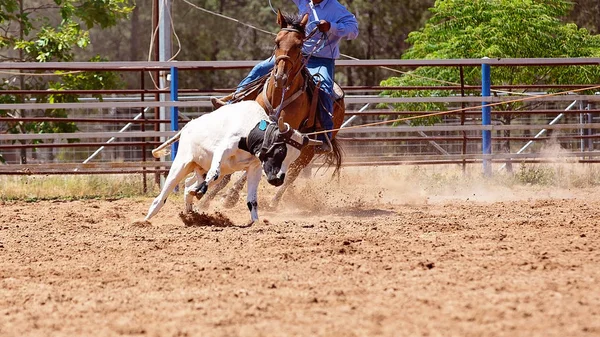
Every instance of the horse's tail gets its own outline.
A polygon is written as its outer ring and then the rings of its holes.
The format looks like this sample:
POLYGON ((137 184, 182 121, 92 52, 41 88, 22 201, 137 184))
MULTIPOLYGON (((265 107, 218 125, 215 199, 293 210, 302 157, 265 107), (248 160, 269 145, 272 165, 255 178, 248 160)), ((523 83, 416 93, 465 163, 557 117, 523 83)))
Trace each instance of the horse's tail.
POLYGON ((339 177, 342 163, 343 159, 343 149, 339 141, 335 137, 331 141, 332 151, 324 154, 324 161, 323 165, 327 167, 335 167, 331 177, 339 177))
POLYGON ((158 147, 156 149, 152 150, 152 154, 154 158, 159 158, 170 153, 170 148, 169 150, 168 146, 175 142, 180 138, 182 130, 181 130, 174 136, 166 141, 158 147))

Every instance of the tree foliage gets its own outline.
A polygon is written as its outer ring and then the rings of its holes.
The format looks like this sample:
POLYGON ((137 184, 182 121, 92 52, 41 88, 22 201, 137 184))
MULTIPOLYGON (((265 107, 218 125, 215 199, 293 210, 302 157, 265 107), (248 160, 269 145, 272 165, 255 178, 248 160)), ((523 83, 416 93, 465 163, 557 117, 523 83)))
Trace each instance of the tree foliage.
POLYGON ((85 48, 89 43, 89 30, 96 26, 103 28, 114 26, 134 9, 129 0, 55 0, 37 1, 15 0, 0 0, 0 8, 3 12, 0 16, 0 48, 13 48, 24 53, 10 56, 2 55, 5 60, 32 61, 73 61, 73 52, 74 47, 85 48))
MULTIPOLYGON (((77 49, 85 49, 90 43, 89 30, 97 26, 103 28, 115 25, 132 11, 133 7, 128 0, 42 0, 36 1, 14 0, 0 0, 0 60, 5 61, 45 62, 54 61, 61 62, 74 60, 77 49)), ((62 89, 105 89, 114 88, 120 84, 115 75, 107 72, 95 73, 65 74, 57 72, 58 80, 54 77, 50 80, 41 74, 26 73, 5 77, 0 84, 0 90, 39 90, 50 89, 47 94, 31 96, 17 95, 0 95, 0 103, 14 103, 34 101, 39 103, 50 102, 77 102, 78 96, 59 94, 62 89)), ((76 131, 76 124, 65 122, 14 122, 7 125, 7 133, 39 133, 72 132, 76 131)), ((12 111, 0 110, 0 117, 24 117, 27 113, 31 116, 58 117, 67 117, 65 110, 55 109, 48 109, 39 111, 28 111, 18 110, 12 111)), ((101 61, 101 57, 93 56, 90 61, 101 61)), ((25 161, 24 153, 21 160, 25 161)))
MULTIPOLYGON (((592 57, 600 55, 600 36, 591 34, 587 29, 579 28, 573 23, 565 23, 560 19, 569 13, 572 7, 572 2, 561 0, 438 0, 431 10, 432 15, 423 28, 409 34, 408 41, 412 45, 402 56, 406 59, 454 59, 467 58, 480 59, 484 57, 495 58, 549 58, 572 57, 592 57)), ((543 67, 513 67, 508 72, 506 67, 492 67, 492 84, 552 84, 595 83, 600 73, 597 67, 543 67)), ((441 83, 460 83, 459 69, 447 67, 420 67, 400 77, 392 77, 382 82, 384 86, 438 85, 441 83)), ((449 91, 437 90, 438 91, 384 92, 393 96, 441 96, 448 95, 449 91)), ((465 84, 480 85, 481 71, 479 67, 464 68, 465 84)), ((443 110, 447 107, 443 104, 397 104, 396 109, 414 109, 443 110)), ((513 104, 510 109, 518 108, 518 104, 513 104)))
MULTIPOLYGON (((174 30, 181 43, 173 38, 174 54, 178 52, 176 59, 180 61, 215 60, 258 60, 267 58, 273 50, 274 36, 243 25, 245 23, 273 33, 277 32, 276 17, 269 5, 269 0, 173 0, 174 30), (228 20, 218 15, 226 16, 238 21, 228 20)), ((358 59, 399 58, 408 45, 405 41, 409 33, 421 27, 429 15, 428 8, 433 5, 434 0, 404 0, 390 1, 338 0, 344 5, 358 18, 360 34, 356 40, 342 41, 340 48, 342 53, 358 59)), ((99 31, 94 28, 91 32, 92 45, 85 54, 91 51, 120 60, 147 60, 152 48, 149 42, 152 34, 152 1, 138 1, 131 25, 123 25, 107 30, 99 31)), ((180 85, 187 88, 230 87, 237 85, 248 70, 225 71, 211 73, 204 71, 180 73, 180 85)), ((336 69, 336 80, 342 84, 361 85, 377 85, 381 78, 393 74, 388 71, 374 68, 364 69, 347 67, 336 69)), ((291 0, 271 0, 272 7, 293 14, 297 9, 291 0)))

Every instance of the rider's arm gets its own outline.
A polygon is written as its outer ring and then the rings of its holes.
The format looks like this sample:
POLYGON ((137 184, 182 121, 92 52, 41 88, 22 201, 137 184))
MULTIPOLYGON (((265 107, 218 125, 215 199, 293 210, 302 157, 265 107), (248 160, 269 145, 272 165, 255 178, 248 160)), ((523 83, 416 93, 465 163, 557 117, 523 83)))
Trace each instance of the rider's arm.
MULTIPOLYGON (((333 12, 336 18, 335 22, 330 22, 331 27, 327 33, 334 35, 341 38, 345 38, 349 40, 355 39, 358 35, 358 23, 355 16, 351 13, 342 5, 336 2, 334 6, 330 6, 326 9, 333 12)), ((301 2, 306 0, 292 0, 299 9, 300 9, 301 2)))
POLYGON ((348 12, 341 16, 334 22, 330 22, 331 26, 328 34, 332 34, 341 38, 345 38, 349 40, 355 39, 358 35, 358 23, 354 15, 348 12))

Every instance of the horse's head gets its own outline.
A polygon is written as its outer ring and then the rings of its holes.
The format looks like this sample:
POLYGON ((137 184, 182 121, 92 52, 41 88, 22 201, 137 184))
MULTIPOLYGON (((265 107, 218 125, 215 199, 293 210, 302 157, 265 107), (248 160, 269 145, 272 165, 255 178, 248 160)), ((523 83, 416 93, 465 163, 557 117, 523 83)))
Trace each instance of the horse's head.
POLYGON ((302 62, 302 48, 305 37, 305 28, 308 21, 308 14, 301 17, 281 14, 283 13, 278 10, 277 21, 281 28, 280 32, 277 35, 275 41, 276 48, 274 54, 275 58, 274 77, 276 86, 282 88, 286 85, 290 75, 299 73, 302 62))
POLYGON ((289 124, 283 122, 283 117, 280 117, 277 123, 270 124, 266 129, 262 145, 258 155, 265 173, 270 184, 276 186, 283 184, 287 170, 292 163, 300 156, 301 151, 305 146, 322 144, 322 142, 311 139, 298 131, 290 127, 289 124))

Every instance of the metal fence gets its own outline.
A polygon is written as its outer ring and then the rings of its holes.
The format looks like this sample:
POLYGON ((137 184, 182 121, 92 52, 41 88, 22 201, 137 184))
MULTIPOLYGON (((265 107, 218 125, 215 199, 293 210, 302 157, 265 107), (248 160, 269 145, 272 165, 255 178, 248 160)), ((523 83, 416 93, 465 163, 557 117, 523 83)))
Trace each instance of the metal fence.
MULTIPOLYGON (((375 86, 345 87, 347 110, 346 122, 339 134, 345 151, 345 165, 370 165, 474 163, 487 161, 498 163, 499 167, 511 162, 541 162, 565 157, 572 161, 596 163, 599 152, 599 111, 595 108, 600 95, 584 95, 572 94, 544 96, 545 90, 567 90, 586 87, 581 85, 557 85, 537 86, 540 95, 528 98, 529 109, 522 111, 504 111, 492 107, 492 125, 482 125, 481 101, 493 104, 516 99, 509 94, 497 96, 460 96, 461 88, 477 91, 479 87, 462 85, 443 87, 452 93, 447 97, 388 97, 380 95, 385 88, 375 86), (428 115, 430 111, 394 111, 393 103, 432 102, 444 103, 452 113, 442 115, 435 125, 412 126, 403 121, 398 126, 386 125, 359 127, 364 124, 398 119, 404 116, 428 115), (492 135, 491 154, 482 153, 482 131, 490 131, 492 135), (514 117, 508 126, 500 122, 501 117, 510 114, 514 117)), ((209 96, 224 93, 223 89, 194 89, 178 88, 178 102, 167 98, 171 90, 147 89, 149 81, 144 79, 147 73, 166 77, 172 67, 198 71, 213 71, 252 67, 257 61, 223 61, 218 62, 142 62, 80 63, 0 63, 0 77, 18 76, 13 73, 50 72, 58 70, 138 72, 141 80, 138 89, 102 91, 103 101, 90 97, 98 91, 74 90, 69 92, 82 96, 79 103, 37 103, 32 100, 18 104, 0 104, 0 110, 21 112, 0 119, 0 152, 7 163, 0 166, 0 174, 100 174, 155 173, 167 171, 170 162, 154 161, 149 152, 165 138, 173 135, 168 109, 178 107, 180 127, 188 120, 210 111, 209 96), (79 131, 72 133, 32 134, 7 134, 7 126, 25 122, 55 122, 60 120, 40 116, 44 109, 64 109, 69 112, 67 120, 76 124, 79 131)), ((503 60, 427 60, 404 61, 396 60, 338 61, 338 67, 404 67, 430 66, 451 67, 477 66, 484 62, 492 66, 509 67, 535 65, 600 65, 600 59, 507 59, 503 60)), ((26 97, 37 92, 24 90, 0 91, 0 94, 26 97)), ((503 86, 502 90, 509 92, 524 86, 503 86)), ((416 88, 392 88, 402 90, 416 88)))

